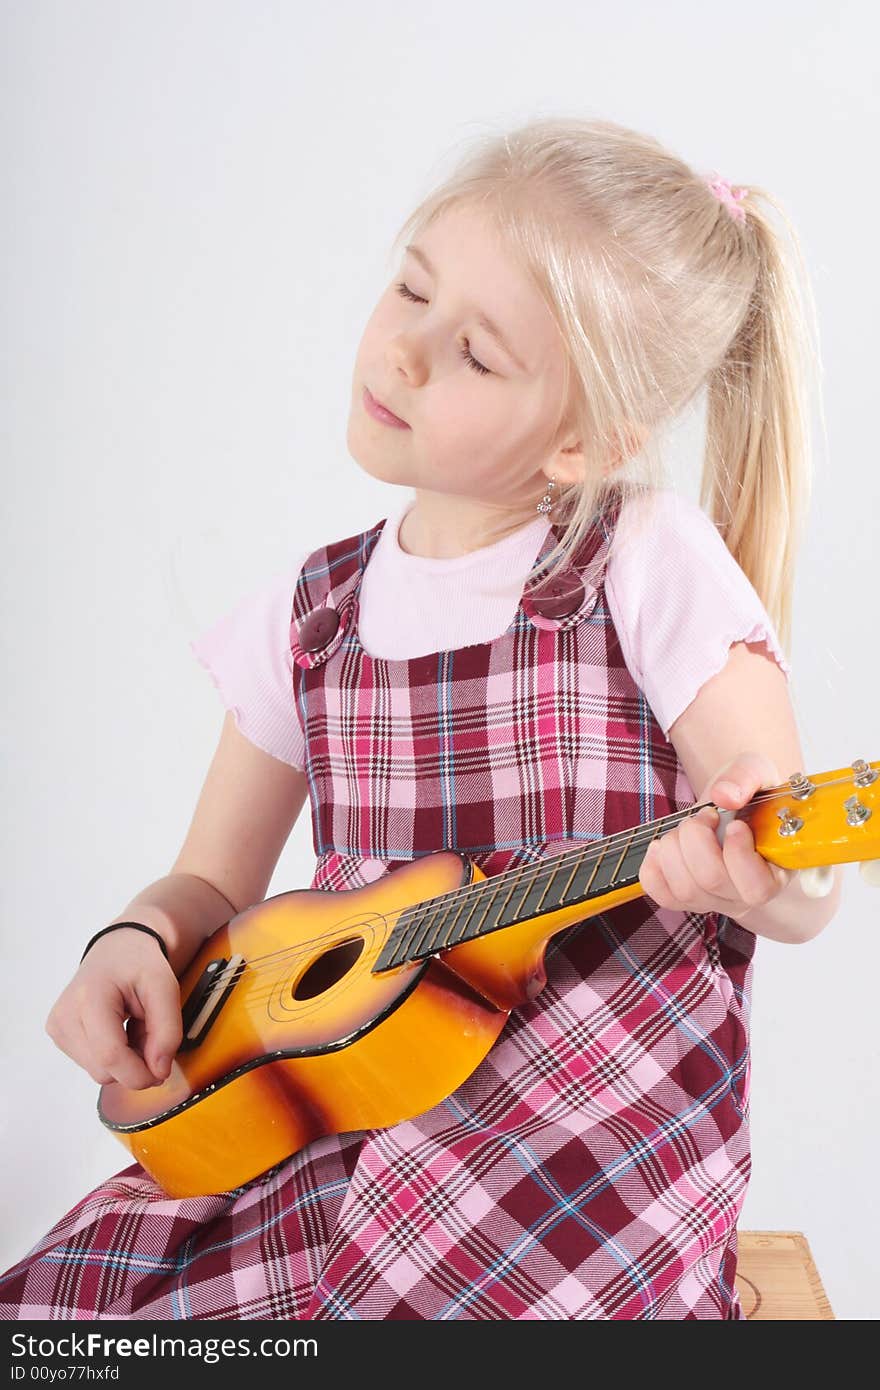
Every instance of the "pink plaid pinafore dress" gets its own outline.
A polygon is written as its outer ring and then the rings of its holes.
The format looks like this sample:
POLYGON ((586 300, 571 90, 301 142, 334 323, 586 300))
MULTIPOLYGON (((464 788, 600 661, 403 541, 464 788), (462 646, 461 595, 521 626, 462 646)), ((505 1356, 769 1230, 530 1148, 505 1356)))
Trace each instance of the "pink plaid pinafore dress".
MULTIPOLYGON (((0 1282, 0 1310, 6 1318, 287 1319, 743 1319, 736 1287, 736 1225, 750 1174, 748 1018, 754 936, 726 917, 661 910, 644 896, 560 932, 548 945, 544 991, 512 1014, 491 1052, 459 1089, 427 1113, 389 1128, 322 1137, 243 1188, 218 1195, 172 1200, 134 1163, 81 1200, 0 1282)), ((675 753, 626 667, 603 591, 604 568, 620 498, 596 521, 574 562, 574 608, 555 617, 525 589, 509 629, 492 641, 409 659, 374 659, 358 640, 358 595, 364 569, 384 523, 312 552, 300 571, 292 606, 293 695, 304 730, 316 865, 311 887, 341 892, 373 881, 413 858, 446 848, 463 851, 489 876, 691 806, 695 797, 675 753)), ((551 525, 537 559, 543 558, 559 535, 551 525)))

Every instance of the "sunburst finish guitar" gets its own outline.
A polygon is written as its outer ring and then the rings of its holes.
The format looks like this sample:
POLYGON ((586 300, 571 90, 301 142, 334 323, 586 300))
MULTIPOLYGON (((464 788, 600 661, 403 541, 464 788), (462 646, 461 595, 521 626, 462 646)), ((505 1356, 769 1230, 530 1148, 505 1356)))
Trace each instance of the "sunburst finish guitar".
MULTIPOLYGON (((537 996, 545 982, 544 956, 549 939, 564 929, 642 895, 638 872, 649 842, 708 802, 488 878, 461 852, 443 849, 398 867, 374 884, 342 892, 305 889, 281 893, 236 915, 206 940, 180 978, 183 1041, 165 1083, 137 1091, 112 1082, 100 1088, 99 1117, 171 1197, 221 1193, 249 1181, 321 1135, 388 1126, 419 1114, 446 1098, 476 1069, 498 1037, 512 1009, 537 996)), ((795 773, 785 785, 762 790, 737 813, 722 811, 719 834, 734 815, 747 820, 762 858, 785 868, 829 875, 834 864, 860 861, 870 882, 880 882, 880 841, 876 816, 880 764, 858 760, 850 766, 811 776, 795 773)))

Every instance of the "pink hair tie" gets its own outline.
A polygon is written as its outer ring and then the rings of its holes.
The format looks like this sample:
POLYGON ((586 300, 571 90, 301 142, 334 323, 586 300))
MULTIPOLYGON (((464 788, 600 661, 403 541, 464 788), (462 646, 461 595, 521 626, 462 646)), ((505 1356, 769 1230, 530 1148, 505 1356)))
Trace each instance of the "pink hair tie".
POLYGON ((731 184, 714 172, 713 178, 704 180, 712 192, 727 208, 731 217, 738 221, 744 221, 746 216, 745 209, 739 205, 741 200, 746 197, 748 190, 744 187, 731 188, 731 184))

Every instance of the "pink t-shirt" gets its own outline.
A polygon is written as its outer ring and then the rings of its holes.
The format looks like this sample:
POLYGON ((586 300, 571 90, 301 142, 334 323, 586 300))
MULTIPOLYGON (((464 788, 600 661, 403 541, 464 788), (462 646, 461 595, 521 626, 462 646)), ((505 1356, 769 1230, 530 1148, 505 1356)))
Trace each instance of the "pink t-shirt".
MULTIPOLYGON (((668 489, 623 506, 606 570, 605 593, 627 667, 647 699, 665 735, 707 680, 722 669, 733 641, 763 642, 788 678, 792 674, 763 603, 705 512, 696 504, 668 489)), ((387 519, 365 569, 361 586, 359 636, 366 651, 377 658, 405 659, 492 640, 511 624, 529 573, 551 522, 543 513, 498 542, 455 558, 429 558, 408 554, 398 543, 398 528, 415 500, 409 493, 387 519)), ((298 769, 304 767, 304 738, 293 696, 289 634, 294 586, 310 546, 269 582, 250 594, 190 643, 190 649, 209 673, 240 731, 259 748, 298 769)))

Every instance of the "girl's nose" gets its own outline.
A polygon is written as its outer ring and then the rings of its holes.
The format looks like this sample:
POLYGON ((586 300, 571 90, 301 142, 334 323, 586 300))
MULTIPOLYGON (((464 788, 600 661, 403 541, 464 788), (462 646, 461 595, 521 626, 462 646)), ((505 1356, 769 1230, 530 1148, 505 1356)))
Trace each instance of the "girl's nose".
POLYGON ((401 333, 396 335, 390 340, 387 351, 387 359, 393 368, 400 371, 415 384, 421 384, 429 370, 427 355, 424 346, 418 343, 407 334, 401 333))

